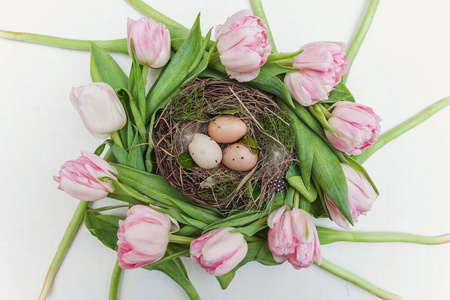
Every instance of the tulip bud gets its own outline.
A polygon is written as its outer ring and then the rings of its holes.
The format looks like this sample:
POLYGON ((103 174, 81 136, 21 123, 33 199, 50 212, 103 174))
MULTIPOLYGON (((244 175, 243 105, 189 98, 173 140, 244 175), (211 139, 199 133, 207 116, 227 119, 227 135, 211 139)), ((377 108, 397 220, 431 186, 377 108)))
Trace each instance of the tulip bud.
POLYGON ((191 260, 197 263, 209 273, 215 276, 223 275, 227 273, 237 266, 245 257, 248 250, 248 246, 242 234, 238 233, 229 233, 235 228, 229 227, 219 228, 207 233, 191 242, 190 248, 191 260))
POLYGON ((91 134, 98 138, 106 138, 112 133, 122 128, 126 123, 126 114, 122 104, 116 95, 114 91, 108 84, 100 82, 96 82, 85 86, 72 88, 70 95, 70 100, 79 114, 84 124, 91 134))
POLYGON ((136 20, 128 18, 127 29, 127 40, 129 53, 131 54, 130 43, 130 38, 133 42, 133 47, 139 64, 149 66, 153 68, 160 68, 167 64, 170 58, 171 43, 170 34, 165 25, 148 18, 143 18, 136 20))
POLYGON ((333 79, 328 76, 328 74, 320 72, 307 70, 300 72, 293 72, 287 73, 284 79, 285 84, 292 97, 299 103, 303 106, 309 106, 314 104, 322 100, 327 100, 330 92, 333 88, 333 79))
POLYGON ((310 215, 306 211, 294 207, 291 211, 286 204, 271 213, 267 222, 269 227, 268 238, 269 250, 273 253, 274 260, 281 263, 287 260, 295 269, 308 268, 314 261, 316 257, 319 265, 321 262, 321 251, 316 226, 312 223, 310 215))
POLYGON ((293 58, 293 67, 302 70, 298 72, 287 73, 285 77, 284 82, 292 97, 303 106, 310 106, 322 100, 327 100, 334 86, 340 82, 342 76, 348 72, 350 66, 348 58, 343 50, 345 44, 333 42, 316 42, 305 45, 300 49, 304 50, 293 58))
POLYGON ((297 55, 293 59, 293 67, 304 71, 309 70, 320 72, 332 78, 333 83, 332 86, 334 86, 340 82, 342 76, 348 72, 350 67, 349 60, 344 50, 345 45, 343 43, 333 42, 315 42, 302 46, 303 52, 297 55))
POLYGON ((104 182, 99 180, 99 178, 104 177, 117 178, 110 173, 117 171, 107 162, 98 156, 83 150, 82 155, 74 161, 67 161, 61 168, 58 176, 54 176, 54 180, 59 183, 59 189, 80 200, 90 201, 99 200, 105 198, 109 193, 114 192, 114 188, 110 182, 104 182))
POLYGON ((377 141, 380 130, 380 123, 381 119, 375 114, 371 108, 351 102, 345 101, 339 101, 333 105, 334 109, 332 112, 332 116, 327 121, 338 136, 334 136, 330 131, 325 130, 325 134, 332 145, 337 149, 343 152, 346 152, 352 155, 358 155, 365 149, 371 146, 377 141))
POLYGON ((141 205, 134 205, 128 211, 126 219, 119 222, 119 229, 117 235, 118 239, 117 243, 118 247, 118 258, 119 266, 123 269, 131 269, 136 268, 153 263, 161 259, 166 252, 169 241, 169 237, 170 233, 175 232, 179 230, 178 222, 170 216, 154 209, 149 206, 141 205))
MULTIPOLYGON (((378 196, 370 183, 363 174, 357 171, 345 164, 341 164, 346 178, 348 189, 348 196, 350 212, 354 222, 356 222, 358 217, 362 214, 364 214, 371 209, 374 201, 378 196)), ((348 229, 350 225, 348 221, 337 208, 333 202, 325 194, 325 203, 332 219, 335 223, 341 227, 348 229)))
POLYGON ((259 17, 253 16, 250 10, 242 10, 229 17, 223 25, 217 26, 216 30, 217 48, 220 55, 220 61, 225 66, 227 73, 230 77, 240 82, 247 82, 252 80, 258 76, 260 68, 266 61, 271 52, 272 46, 268 38, 268 32, 267 28, 259 17))

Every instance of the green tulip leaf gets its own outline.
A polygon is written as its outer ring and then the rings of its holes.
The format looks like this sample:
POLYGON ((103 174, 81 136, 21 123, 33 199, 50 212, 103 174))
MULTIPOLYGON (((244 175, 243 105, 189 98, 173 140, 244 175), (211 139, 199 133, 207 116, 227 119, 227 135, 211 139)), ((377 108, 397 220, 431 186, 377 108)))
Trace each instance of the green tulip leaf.
MULTIPOLYGON (((128 89, 131 93, 132 99, 136 99, 137 103, 136 108, 137 110, 137 107, 140 114, 139 117, 142 121, 145 120, 146 108, 145 83, 142 74, 142 70, 137 59, 132 42, 130 40, 130 48, 133 60, 129 78, 128 89)), ((137 119, 136 112, 132 112, 135 117, 135 121, 137 119)), ((144 134, 145 132, 145 126, 144 128, 144 134)))
POLYGON ((353 96, 346 86, 343 82, 340 82, 339 84, 335 86, 333 90, 330 92, 329 97, 326 101, 327 103, 330 102, 334 103, 335 102, 342 101, 346 101, 355 102, 355 100, 353 96))
POLYGON ((128 88, 128 78, 120 67, 111 56, 104 50, 95 44, 96 43, 91 42, 91 58, 90 69, 91 77, 93 82, 104 82, 108 84, 115 90, 121 88, 128 88))
POLYGON ((313 116, 309 113, 307 109, 299 104, 296 103, 293 111, 297 117, 313 131, 331 150, 335 155, 341 162, 348 163, 346 157, 331 144, 328 140, 325 134, 323 129, 313 116))
POLYGON ((290 67, 287 67, 279 64, 275 62, 270 62, 265 64, 260 68, 263 70, 270 73, 271 74, 276 76, 277 75, 283 74, 291 72, 298 72, 301 70, 290 67))
POLYGON ((146 119, 148 120, 157 109, 163 101, 165 101, 172 92, 183 83, 189 73, 190 69, 196 61, 199 55, 201 48, 201 33, 200 29, 199 16, 198 16, 188 36, 183 44, 173 57, 169 64, 165 68, 151 90, 146 97, 147 105, 146 119))
MULTIPOLYGON (((298 136, 298 129, 305 132, 309 130, 314 137, 314 152, 311 173, 316 180, 322 190, 336 206, 343 215, 353 225, 353 221, 350 212, 348 200, 348 192, 346 179, 338 158, 329 146, 304 123, 300 117, 287 108, 289 113, 295 124, 296 136, 298 136)), ((342 152, 337 152, 339 153, 343 156, 342 152)), ((286 106, 281 105, 286 109, 286 106)), ((297 112, 297 106, 295 110, 297 112)), ((298 140, 300 137, 295 139, 298 140)))
POLYGON ((347 156, 348 161, 348 165, 358 172, 362 173, 372 186, 375 192, 379 195, 379 192, 373 181, 370 177, 368 173, 357 161, 352 158, 347 156))
POLYGON ((353 222, 349 207, 348 198, 348 189, 346 179, 341 165, 338 159, 329 148, 321 139, 317 138, 315 142, 316 147, 315 148, 312 169, 312 173, 316 179, 323 191, 336 206, 346 219, 353 225, 353 222))
MULTIPOLYGON (((179 257, 177 257, 153 266, 151 264, 143 267, 142 268, 149 270, 157 270, 164 273, 168 276, 183 288, 189 297, 191 299, 200 300, 200 297, 189 279, 188 275, 183 263, 179 257)), ((169 244, 168 246, 166 255, 170 256, 177 252, 174 250, 172 245, 169 244)))
POLYGON ((294 103, 291 97, 289 92, 283 82, 279 78, 272 74, 262 69, 261 69, 259 74, 256 78, 246 84, 250 86, 276 96, 283 100, 287 105, 293 108, 294 107, 294 103))
POLYGON ((117 249, 117 233, 119 226, 118 221, 124 219, 114 215, 102 215, 96 212, 87 211, 85 215, 85 227, 89 230, 91 234, 98 238, 104 245, 116 251, 117 249))

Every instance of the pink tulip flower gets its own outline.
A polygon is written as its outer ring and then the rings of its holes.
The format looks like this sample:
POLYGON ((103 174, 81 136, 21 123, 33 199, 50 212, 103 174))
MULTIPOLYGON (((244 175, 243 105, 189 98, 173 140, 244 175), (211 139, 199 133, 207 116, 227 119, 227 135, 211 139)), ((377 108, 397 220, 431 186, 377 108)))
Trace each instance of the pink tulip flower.
POLYGON ((380 123, 381 119, 375 114, 371 108, 351 102, 345 101, 339 101, 333 105, 334 109, 331 117, 327 120, 337 135, 337 137, 333 135, 330 131, 325 130, 325 134, 332 145, 337 149, 343 152, 346 152, 352 155, 358 155, 365 149, 371 146, 377 141, 380 130, 380 123))
POLYGON ((286 204, 271 213, 267 222, 269 227, 268 238, 269 250, 273 253, 274 260, 281 263, 287 260, 296 269, 307 268, 313 263, 315 257, 319 265, 321 262, 321 251, 316 226, 312 223, 310 215, 306 211, 294 207, 291 211, 286 204))
POLYGON ((248 250, 248 246, 242 234, 238 233, 229 233, 235 228, 229 227, 219 228, 205 234, 191 242, 190 248, 191 260, 197 263, 209 273, 215 276, 220 276, 229 272, 239 264, 245 257, 248 250))
POLYGON ((340 81, 342 76, 346 74, 349 70, 350 65, 349 60, 344 50, 345 46, 343 43, 321 41, 323 42, 316 42, 305 45, 302 48, 304 51, 294 57, 293 67, 304 71, 309 70, 320 72, 325 76, 330 77, 333 82, 333 86, 337 85, 340 81))
POLYGON ((284 82, 292 97, 303 106, 309 106, 323 100, 327 100, 334 86, 340 82, 342 76, 348 72, 350 66, 348 58, 343 50, 345 44, 333 42, 315 42, 302 46, 303 52, 297 55, 293 59, 293 67, 302 70, 298 72, 287 73, 285 77, 284 82))
POLYGON ((103 199, 110 193, 114 191, 114 189, 111 183, 100 181, 99 178, 104 177, 117 178, 110 173, 112 172, 116 173, 116 170, 107 162, 98 156, 83 150, 82 155, 75 160, 67 161, 61 168, 59 172, 59 176, 54 176, 54 180, 59 183, 59 189, 80 200, 91 201, 103 199))
POLYGON ((84 124, 91 134, 98 138, 106 138, 112 133, 122 128, 126 123, 126 114, 122 104, 116 95, 112 87, 105 83, 101 82, 97 82, 84 86, 71 88, 70 99, 73 105, 79 114, 84 124))
MULTIPOLYGON (((377 194, 370 183, 363 174, 357 171, 345 164, 341 164, 346 178, 348 189, 348 196, 350 212, 353 220, 355 223, 361 214, 366 214, 372 207, 373 203, 377 198, 377 194)), ((349 229, 349 223, 348 221, 337 208, 333 202, 325 194, 325 203, 332 219, 338 226, 349 229)))
POLYGON ((170 34, 165 25, 148 18, 143 18, 135 20, 128 18, 127 31, 127 36, 128 50, 131 56, 130 39, 132 40, 137 59, 140 64, 149 66, 153 68, 160 68, 167 64, 170 58, 171 42, 170 34))
POLYGON ((119 222, 118 239, 117 243, 118 247, 118 258, 119 266, 123 269, 131 269, 136 268, 153 263, 161 259, 166 252, 169 241, 169 237, 170 233, 175 232, 179 230, 178 222, 170 216, 154 209, 149 206, 141 205, 134 205, 128 211, 126 219, 119 222))
POLYGON ((334 84, 334 80, 325 73, 314 71, 306 70, 304 71, 287 73, 284 79, 284 83, 291 95, 297 102, 303 106, 309 106, 323 100, 327 100, 330 92, 333 88, 334 84))
POLYGON ((259 17, 253 16, 250 10, 243 10, 236 13, 227 19, 225 24, 217 26, 216 30, 217 48, 220 55, 220 61, 225 67, 228 75, 240 82, 247 82, 252 80, 258 76, 260 68, 266 61, 271 52, 272 46, 268 38, 268 32, 267 28, 259 17))

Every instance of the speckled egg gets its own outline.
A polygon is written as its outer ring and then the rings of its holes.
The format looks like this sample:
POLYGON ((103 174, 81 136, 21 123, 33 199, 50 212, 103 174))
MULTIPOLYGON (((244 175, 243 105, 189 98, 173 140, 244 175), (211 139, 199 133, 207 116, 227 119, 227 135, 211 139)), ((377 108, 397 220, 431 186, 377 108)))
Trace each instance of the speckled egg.
POLYGON ((258 159, 258 154, 252 153, 250 149, 242 144, 236 143, 225 148, 223 152, 223 156, 222 163, 230 169, 237 171, 247 171, 253 168, 256 164, 258 159))
POLYGON ((231 115, 220 115, 210 122, 208 126, 208 132, 209 136, 213 138, 216 142, 221 143, 231 143, 237 141, 245 135, 247 131, 247 125, 240 119, 231 115))
POLYGON ((194 162, 201 168, 206 169, 211 169, 217 166, 221 163, 222 159, 222 151, 219 145, 210 137, 204 134, 196 133, 188 146, 189 153, 194 162))

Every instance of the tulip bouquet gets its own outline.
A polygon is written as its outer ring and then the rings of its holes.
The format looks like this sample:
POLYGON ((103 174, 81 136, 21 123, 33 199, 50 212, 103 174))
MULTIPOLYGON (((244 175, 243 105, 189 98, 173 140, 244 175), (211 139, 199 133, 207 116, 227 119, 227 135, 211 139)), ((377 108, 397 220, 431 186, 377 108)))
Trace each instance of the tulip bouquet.
MULTIPOLYGON (((75 49, 89 50, 91 54, 90 72, 93 83, 71 89, 69 98, 91 135, 104 140, 94 152, 81 151, 81 156, 64 164, 55 180, 59 185, 59 189, 80 200, 76 211, 46 278, 40 299, 46 298, 52 282, 77 229, 83 220, 86 227, 101 243, 117 252, 117 261, 111 280, 110 299, 117 299, 120 277, 123 269, 141 268, 162 271, 180 285, 191 299, 200 299, 180 258, 187 257, 217 279, 223 290, 228 287, 239 268, 252 261, 267 265, 277 265, 286 261, 296 269, 308 268, 313 264, 362 288, 383 299, 401 299, 396 296, 345 270, 322 257, 321 246, 340 241, 365 242, 404 242, 426 244, 441 244, 450 242, 450 235, 434 237, 397 233, 357 233, 316 226, 313 219, 326 218, 345 229, 354 226, 359 217, 370 211, 379 193, 375 184, 361 164, 380 148, 450 104, 450 98, 445 98, 380 137, 380 118, 370 107, 357 103, 345 84, 351 65, 368 30, 379 1, 371 1, 357 36, 346 52, 344 43, 323 41, 310 43, 293 52, 278 53, 260 1, 251 0, 253 10, 238 11, 215 28, 215 42, 210 31, 202 36, 199 16, 189 30, 139 0, 127 0, 147 17, 136 20, 128 19, 126 39, 106 41, 86 41, 0 31, 0 37, 75 49), (203 119, 189 121, 218 123, 218 116, 224 115, 246 121, 244 134, 220 147, 220 159, 205 152, 198 158, 191 150, 175 156, 183 175, 191 169, 199 170, 219 168, 223 148, 234 142, 259 158, 248 170, 233 169, 238 187, 251 204, 225 206, 214 203, 206 205, 193 201, 196 196, 174 187, 168 176, 162 174, 163 167, 157 157, 159 143, 155 139, 166 110, 197 80, 214 80, 225 82, 231 91, 226 97, 234 99, 235 107, 217 107, 203 119), (280 113, 269 109, 266 114, 280 120, 272 137, 285 146, 289 143, 276 135, 285 124, 292 133, 292 158, 288 166, 268 179, 270 191, 265 193, 263 180, 252 178, 262 167, 258 161, 265 161, 259 136, 251 131, 264 132, 264 126, 242 102, 237 88, 248 89, 267 96, 279 107, 280 113), (132 61, 131 69, 127 75, 107 51, 129 54, 132 61), (120 201, 121 205, 90 207, 92 201, 102 200, 107 197, 120 201), (149 68, 163 68, 150 89, 146 88, 149 68), (107 213, 116 208, 126 209, 126 215, 107 213), (205 163, 209 159, 215 161, 212 167, 205 163)), ((209 96, 205 93, 193 101, 201 101, 209 96)), ((192 144, 194 139, 190 136, 188 144, 192 144)), ((208 148, 206 142, 199 150, 208 148)))

